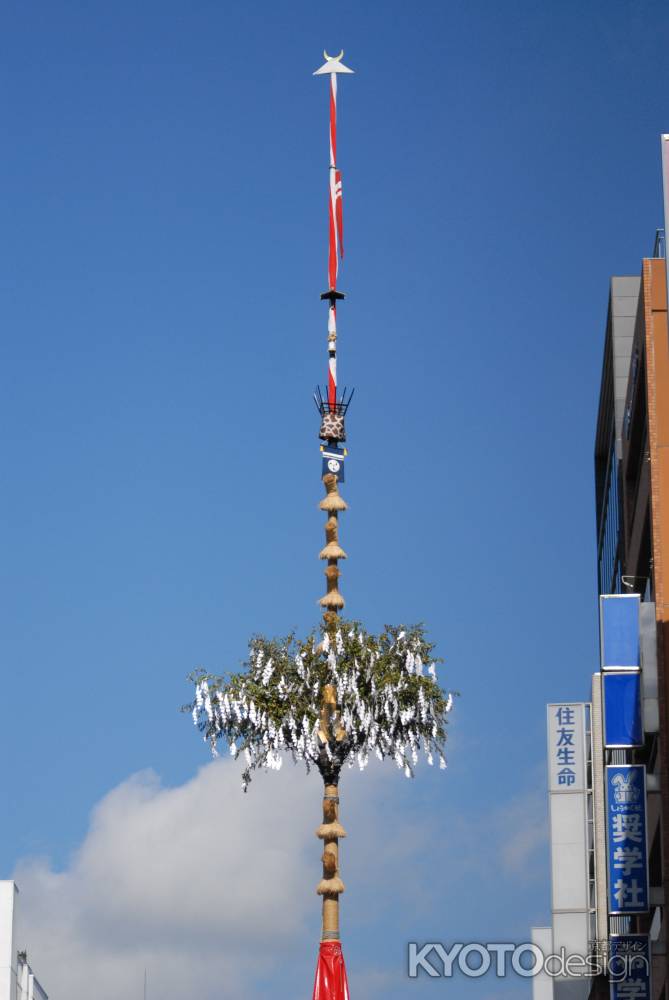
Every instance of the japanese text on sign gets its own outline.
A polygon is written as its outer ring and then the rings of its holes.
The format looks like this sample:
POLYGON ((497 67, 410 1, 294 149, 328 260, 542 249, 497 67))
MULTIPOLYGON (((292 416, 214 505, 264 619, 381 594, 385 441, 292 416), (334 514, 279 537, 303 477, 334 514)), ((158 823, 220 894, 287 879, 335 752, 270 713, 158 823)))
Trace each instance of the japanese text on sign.
POLYGON ((607 770, 607 808, 609 895, 609 913, 616 914, 648 912, 649 907, 648 870, 647 861, 645 769, 642 765, 608 765, 607 770))
POLYGON ((548 706, 548 740, 549 788, 550 792, 567 791, 583 791, 585 787, 585 706, 582 702, 570 704, 553 704, 548 706))

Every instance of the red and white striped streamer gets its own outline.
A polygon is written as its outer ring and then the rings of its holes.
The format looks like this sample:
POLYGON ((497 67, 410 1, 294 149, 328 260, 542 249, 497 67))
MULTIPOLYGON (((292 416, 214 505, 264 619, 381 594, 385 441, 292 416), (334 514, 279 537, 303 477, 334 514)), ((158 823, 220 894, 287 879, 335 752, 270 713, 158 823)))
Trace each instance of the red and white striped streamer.
POLYGON ((343 230, 342 185, 341 172, 337 169, 336 160, 337 130, 337 73, 330 73, 331 84, 330 91, 330 193, 329 216, 329 259, 328 268, 329 288, 335 291, 337 283, 339 256, 343 257, 343 230))
MULTIPOLYGON (((337 146, 337 75, 333 71, 330 75, 330 155, 329 178, 329 243, 328 272, 329 290, 336 290, 338 273, 339 258, 343 256, 343 217, 341 172, 337 168, 336 160, 337 146)), ((333 300, 330 305, 328 320, 329 350, 328 401, 331 406, 335 406, 337 389, 336 352, 336 306, 333 300)))
POLYGON ((328 346, 329 350, 328 365, 328 402, 333 409, 336 402, 337 386, 336 332, 336 308, 334 303, 331 303, 328 316, 328 346))

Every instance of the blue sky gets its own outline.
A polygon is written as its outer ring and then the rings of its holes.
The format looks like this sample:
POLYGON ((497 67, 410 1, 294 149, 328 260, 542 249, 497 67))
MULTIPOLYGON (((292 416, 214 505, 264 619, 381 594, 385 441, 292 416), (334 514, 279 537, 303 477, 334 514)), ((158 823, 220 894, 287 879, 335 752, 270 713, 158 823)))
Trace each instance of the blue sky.
MULTIPOLYGON (((340 85, 339 158, 344 180, 346 258, 341 276, 340 376, 357 390, 349 418, 350 453, 342 541, 349 554, 342 581, 348 612, 374 630, 386 622, 425 621, 444 658, 443 682, 461 692, 453 719, 449 770, 408 784, 395 773, 369 775, 372 812, 358 780, 351 782, 351 820, 360 827, 345 849, 353 898, 343 917, 354 996, 404 997, 431 989, 402 977, 406 941, 414 937, 521 939, 548 916, 548 875, 544 836, 544 703, 585 696, 597 654, 592 450, 610 274, 637 273, 661 223, 659 134, 669 128, 664 66, 669 10, 656 2, 308 2, 12 3, 2 10, 0 39, 2 239, 0 267, 3 324, 0 403, 3 434, 1 625, 5 709, 0 734, 3 786, 11 805, 0 830, 1 875, 23 871, 28 915, 38 912, 40 876, 66 887, 95 839, 89 817, 188 794, 207 815, 211 783, 206 750, 178 708, 190 695, 185 675, 198 664, 214 671, 240 662, 250 634, 308 630, 318 619, 322 526, 314 385, 324 379, 327 149, 326 84, 310 76, 327 50, 343 49, 356 74, 340 85), (386 906, 372 860, 390 822, 398 848, 383 855, 405 887, 402 908, 386 906)), ((317 846, 296 841, 296 925, 277 999, 310 986, 318 931, 317 846)), ((258 778, 249 795, 281 806, 271 783, 293 781, 309 836, 318 814, 318 789, 295 772, 258 778)), ((478 980, 462 987, 476 998, 529 996, 527 983, 478 980)), ((251 822, 223 763, 224 830, 251 822)), ((44 980, 80 996, 44 948, 44 980)), ((212 813, 209 850, 235 857, 212 813)), ((248 970, 246 996, 265 995, 248 970)))

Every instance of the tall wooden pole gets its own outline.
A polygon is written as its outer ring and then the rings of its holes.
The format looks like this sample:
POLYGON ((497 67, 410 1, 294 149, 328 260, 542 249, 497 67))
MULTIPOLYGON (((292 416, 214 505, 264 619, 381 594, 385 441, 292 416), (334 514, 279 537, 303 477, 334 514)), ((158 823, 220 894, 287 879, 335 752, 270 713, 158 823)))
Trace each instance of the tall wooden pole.
MULTIPOLYGON (((337 164, 337 75, 353 72, 342 63, 343 52, 332 58, 325 52, 325 63, 315 75, 328 75, 330 80, 329 221, 328 288, 321 298, 328 301, 328 381, 325 400, 319 395, 322 422, 319 436, 330 452, 329 461, 324 460, 322 480, 326 491, 319 508, 326 513, 325 534, 326 543, 319 556, 326 562, 325 574, 327 582, 326 594, 320 598, 326 633, 334 641, 344 600, 339 590, 339 561, 347 557, 339 542, 339 514, 348 507, 339 493, 338 480, 343 478, 343 459, 345 452, 341 446, 346 439, 344 421, 348 403, 345 390, 340 396, 337 387, 337 343, 336 312, 337 302, 345 297, 337 288, 339 259, 343 254, 343 225, 341 176, 337 164)), ((339 822, 339 771, 341 762, 335 748, 346 736, 338 716, 336 689, 332 684, 325 684, 321 693, 319 738, 322 746, 319 767, 324 782, 323 805, 323 821, 315 834, 323 841, 322 876, 316 891, 322 896, 322 942, 338 942, 340 937, 339 922, 339 898, 344 889, 339 870, 339 840, 346 835, 339 822)), ((326 946, 325 950, 338 952, 344 984, 346 979, 339 945, 326 946)))
POLYGON ((329 473, 322 477, 327 494, 318 506, 329 515, 325 525, 326 544, 319 554, 319 558, 328 562, 325 574, 327 581, 327 593, 318 601, 324 609, 324 619, 329 631, 335 631, 339 612, 343 608, 345 603, 338 587, 340 573, 338 564, 340 559, 346 558, 346 554, 339 544, 339 526, 338 521, 339 513, 347 509, 347 504, 339 494, 337 475, 329 473))
MULTIPOLYGON (((323 821, 315 834, 323 841, 323 874, 316 891, 323 897, 322 914, 322 941, 340 940, 339 921, 339 897, 345 888, 339 873, 339 839, 346 835, 339 822, 339 792, 338 781, 332 780, 332 776, 324 778, 323 821)), ((320 553, 320 558, 328 561, 325 573, 327 581, 327 593, 320 599, 327 631, 334 637, 338 621, 338 612, 344 607, 344 600, 339 590, 339 560, 347 555, 339 545, 338 524, 339 513, 348 507, 339 493, 337 475, 327 473, 323 478, 326 494, 319 507, 328 515, 325 527, 326 544, 320 553)), ((333 685, 326 685, 322 691, 320 737, 323 746, 333 738, 340 740, 344 738, 345 734, 337 718, 336 690, 333 685)))
MULTIPOLYGON (((323 869, 322 878, 317 888, 317 893, 323 897, 322 912, 322 941, 336 941, 340 940, 339 921, 339 897, 345 888, 340 876, 339 867, 339 840, 347 835, 339 822, 339 803, 338 784, 331 779, 324 779, 323 812, 323 821, 316 832, 316 836, 323 841, 323 850, 322 859, 323 869)), ((338 725, 336 698, 336 690, 333 685, 326 685, 322 691, 320 737, 324 744, 334 736, 339 740, 345 735, 338 725)))

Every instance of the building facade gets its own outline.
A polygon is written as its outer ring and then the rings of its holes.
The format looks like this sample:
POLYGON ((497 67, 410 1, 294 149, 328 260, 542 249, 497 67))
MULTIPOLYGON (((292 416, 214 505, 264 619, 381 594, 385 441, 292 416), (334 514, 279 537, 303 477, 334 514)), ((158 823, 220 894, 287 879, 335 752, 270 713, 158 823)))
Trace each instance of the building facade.
POLYGON ((637 277, 614 277, 611 282, 605 340, 605 345, 595 449, 595 486, 596 490, 598 577, 599 593, 618 593, 621 587, 621 569, 624 556, 623 538, 620 530, 622 494, 621 469, 623 422, 641 279, 637 277))
POLYGON ((25 944, 22 940, 18 918, 19 891, 15 881, 0 881, 0 1000, 48 1000, 48 996, 36 978, 29 964, 25 944))
POLYGON ((669 731, 667 684, 669 680, 669 578, 664 575, 669 572, 669 330, 667 324, 667 286, 665 260, 659 256, 642 260, 640 277, 612 278, 595 449, 596 509, 599 593, 639 594, 650 626, 652 618, 656 669, 647 671, 643 718, 644 744, 629 755, 632 762, 646 766, 648 791, 648 850, 651 899, 649 912, 636 918, 634 930, 651 936, 654 998, 668 1000, 665 903, 669 889, 669 731))
POLYGON ((599 1000, 669 1000, 666 903, 669 891, 669 336, 665 261, 656 238, 656 255, 642 260, 640 275, 611 278, 595 444, 595 482, 598 592, 600 596, 600 664, 594 664, 588 702, 548 706, 549 812, 552 893, 551 926, 533 931, 545 951, 588 957, 593 972, 537 978, 533 984, 534 1000, 599 1000), (618 981, 611 971, 618 955, 635 953, 643 960, 627 979, 618 981), (575 741, 560 724, 561 715, 585 720, 571 727, 584 735, 575 741), (645 962, 647 978, 638 970, 645 962))

